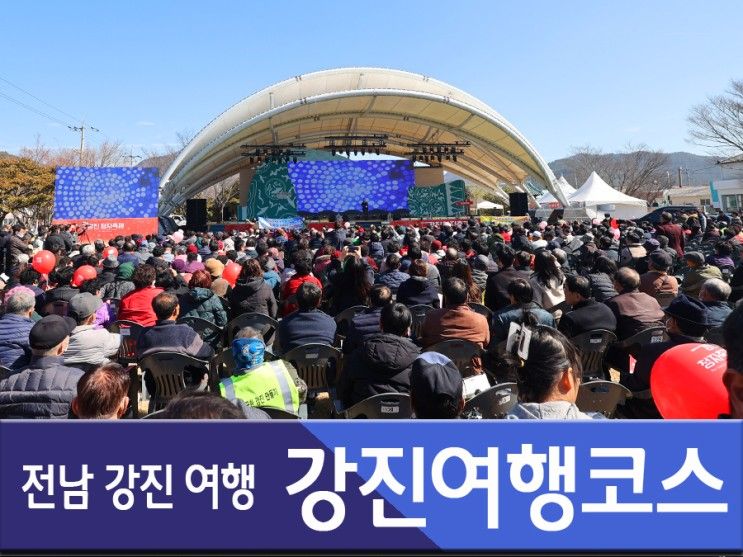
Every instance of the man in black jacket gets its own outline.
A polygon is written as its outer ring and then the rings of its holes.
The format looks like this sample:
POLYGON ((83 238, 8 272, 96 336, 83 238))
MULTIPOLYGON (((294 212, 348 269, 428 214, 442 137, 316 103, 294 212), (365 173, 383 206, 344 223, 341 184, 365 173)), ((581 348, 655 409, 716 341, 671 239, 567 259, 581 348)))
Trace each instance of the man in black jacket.
POLYGON ((412 319, 410 311, 402 304, 387 304, 381 311, 381 332, 369 336, 357 350, 350 356, 349 363, 341 377, 338 389, 338 394, 345 407, 349 407, 365 399, 378 394, 389 393, 408 393, 410 389, 410 374, 413 363, 420 353, 420 349, 408 337, 412 319))
POLYGON ((573 309, 562 315, 558 329, 569 338, 574 337, 583 333, 602 329, 616 331, 617 320, 612 311, 605 304, 595 301, 591 296, 591 285, 588 278, 575 275, 568 275, 564 284, 565 300, 573 309))
POLYGON ((356 350, 370 335, 381 332, 380 323, 382 309, 391 302, 392 298, 391 290, 387 286, 381 285, 376 285, 370 290, 369 298, 371 307, 364 311, 355 315, 351 321, 343 345, 343 350, 344 354, 349 354, 356 350))
POLYGON ((524 271, 516 270, 513 265, 516 254, 512 248, 506 246, 499 250, 497 254, 500 270, 496 273, 490 274, 487 280, 485 292, 485 305, 494 312, 504 308, 511 304, 510 298, 508 292, 508 287, 511 282, 518 278, 522 278, 528 281, 530 273, 524 271))

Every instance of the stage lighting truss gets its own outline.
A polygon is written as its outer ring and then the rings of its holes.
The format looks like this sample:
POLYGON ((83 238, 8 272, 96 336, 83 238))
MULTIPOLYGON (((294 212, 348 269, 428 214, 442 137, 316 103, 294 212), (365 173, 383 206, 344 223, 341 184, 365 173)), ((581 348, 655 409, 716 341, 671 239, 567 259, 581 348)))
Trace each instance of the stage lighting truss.
POLYGON ((330 151, 333 156, 337 154, 358 155, 374 154, 379 155, 386 149, 388 136, 383 134, 376 134, 374 135, 357 135, 329 136, 325 137, 326 144, 322 148, 330 151))
POLYGON ((268 162, 274 162, 284 164, 290 162, 296 163, 300 157, 306 156, 306 144, 286 143, 288 144, 277 144, 241 145, 241 148, 245 150, 241 155, 248 158, 250 164, 259 165, 268 162))
POLYGON ((411 151, 408 156, 412 162, 420 161, 430 164, 440 163, 444 160, 450 160, 457 162, 458 156, 464 154, 465 148, 471 146, 470 142, 455 142, 453 143, 423 143, 407 144, 411 151))

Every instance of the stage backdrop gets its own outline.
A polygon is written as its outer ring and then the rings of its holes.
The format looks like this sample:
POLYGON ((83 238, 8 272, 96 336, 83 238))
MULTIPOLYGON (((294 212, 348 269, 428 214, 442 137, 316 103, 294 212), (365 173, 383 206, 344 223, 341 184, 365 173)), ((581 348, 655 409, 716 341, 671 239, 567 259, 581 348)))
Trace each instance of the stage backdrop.
POLYGON ((467 207, 455 205, 455 203, 466 199, 465 183, 461 179, 435 186, 416 187, 410 190, 409 203, 409 209, 411 217, 464 216, 467 207))
POLYGON ((72 223, 77 224, 88 223, 87 235, 82 235, 82 241, 105 240, 119 235, 142 234, 156 234, 158 227, 157 215, 159 178, 157 168, 127 167, 59 167, 56 172, 55 186, 54 223, 72 223))

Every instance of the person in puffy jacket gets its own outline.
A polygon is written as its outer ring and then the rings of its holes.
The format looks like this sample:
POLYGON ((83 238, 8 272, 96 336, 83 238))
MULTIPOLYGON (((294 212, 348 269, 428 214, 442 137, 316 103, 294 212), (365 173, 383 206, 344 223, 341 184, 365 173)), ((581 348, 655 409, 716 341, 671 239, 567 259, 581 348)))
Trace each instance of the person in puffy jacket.
POLYGON ((527 317, 524 322, 525 326, 531 330, 531 337, 528 347, 527 359, 522 359, 517 353, 520 343, 516 342, 511 355, 516 372, 519 397, 519 403, 506 416, 510 419, 587 419, 600 418, 604 416, 582 413, 575 404, 581 380, 582 370, 580 355, 572 344, 562 333, 547 327, 538 327, 536 321, 527 317))
POLYGON ((427 265, 423 260, 419 259, 412 262, 409 269, 410 278, 400 284, 397 295, 397 301, 407 306, 422 305, 429 305, 435 308, 440 308, 440 301, 437 288, 427 280, 427 265))
POLYGON ((381 311, 381 332, 369 336, 358 349, 351 354, 346 372, 341 375, 338 393, 344 405, 348 407, 374 395, 386 393, 410 393, 410 374, 413 363, 420 353, 420 349, 407 337, 412 321, 411 313, 402 303, 387 304, 381 311))
POLYGON ((409 274, 400 271, 400 267, 401 259, 399 255, 392 253, 386 258, 386 271, 379 275, 376 280, 377 283, 387 286, 392 290, 393 294, 397 294, 399 287, 402 283, 410 278, 409 274))
POLYGON ((598 302, 605 302, 619 294, 614 287, 614 276, 617 271, 617 265, 607 257, 601 256, 596 259, 592 269, 588 274, 587 278, 589 279, 591 286, 591 296, 598 302))
POLYGON ((229 296, 232 319, 244 313, 260 313, 275 318, 278 312, 278 306, 272 288, 264 278, 264 272, 258 259, 248 259, 244 263, 239 277, 229 296))
MULTIPOLYGON (((222 329, 228 324, 227 315, 219 298, 211 289, 212 281, 208 271, 203 270, 194 272, 189 283, 189 292, 180 298, 181 317, 197 317, 210 322, 222 329)), ((215 347, 218 342, 218 331, 214 331, 212 335, 203 337, 204 341, 215 347)))
POLYGON ((31 354, 31 349, 29 343, 29 333, 33 325, 31 316, 34 312, 35 298, 33 291, 25 287, 17 287, 12 289, 6 294, 5 303, 6 312, 0 319, 0 364, 11 369, 17 369, 27 364, 31 354))
POLYGON ((101 294, 102 300, 118 299, 120 300, 135 289, 134 282, 131 280, 134 273, 134 265, 131 263, 120 263, 116 269, 116 277, 114 281, 104 285, 101 294))

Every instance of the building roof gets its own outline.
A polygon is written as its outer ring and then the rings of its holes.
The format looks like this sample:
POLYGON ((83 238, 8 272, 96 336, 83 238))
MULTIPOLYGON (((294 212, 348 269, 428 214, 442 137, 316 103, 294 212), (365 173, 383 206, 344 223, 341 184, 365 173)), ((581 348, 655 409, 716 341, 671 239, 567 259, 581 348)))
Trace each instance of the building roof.
POLYGON ((728 164, 732 164, 743 163, 743 153, 737 155, 723 159, 717 161, 717 164, 724 165, 728 164))
POLYGON ((404 157, 410 153, 409 143, 450 143, 468 140, 471 144, 456 161, 442 161, 442 166, 470 182, 490 189, 504 197, 498 183, 519 184, 529 181, 537 182, 566 202, 552 172, 537 151, 517 129, 488 105, 463 91, 429 77, 397 70, 374 68, 343 68, 301 75, 268 87, 238 102, 206 125, 183 150, 162 176, 160 212, 165 214, 217 181, 235 173, 247 164, 241 145, 304 143, 308 149, 323 148, 327 136, 384 134, 388 136, 386 151, 392 155, 404 157))

